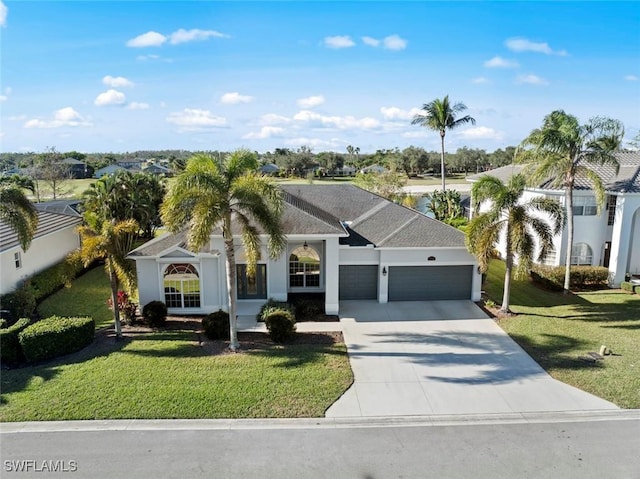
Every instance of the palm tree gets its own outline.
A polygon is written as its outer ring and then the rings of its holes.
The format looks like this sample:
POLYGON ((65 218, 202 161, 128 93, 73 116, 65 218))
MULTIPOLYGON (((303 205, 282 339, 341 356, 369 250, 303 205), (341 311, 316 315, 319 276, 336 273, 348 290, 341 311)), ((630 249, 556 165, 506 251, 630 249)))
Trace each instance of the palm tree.
POLYGON ((19 187, 9 183, 0 185, 0 220, 4 221, 17 235, 22 248, 26 251, 30 245, 37 228, 38 222, 38 214, 37 210, 33 204, 25 195, 19 187))
POLYGON ((422 113, 416 114, 412 120, 412 124, 416 124, 439 132, 441 140, 441 168, 442 190, 445 191, 445 140, 446 130, 450 130, 467 123, 475 124, 475 119, 468 115, 457 119, 457 115, 467 109, 466 105, 460 102, 451 104, 447 95, 442 99, 436 99, 422 106, 422 113))
POLYGON ((541 128, 533 130, 521 145, 522 149, 516 156, 516 161, 527 165, 525 171, 533 186, 539 186, 543 182, 548 182, 548 186, 563 189, 567 214, 567 235, 565 269, 564 292, 568 294, 570 283, 571 253, 573 245, 573 191, 577 177, 589 180, 596 196, 598 215, 605 201, 605 190, 601 177, 588 166, 596 164, 613 166, 618 172, 619 164, 614 154, 620 147, 625 132, 622 123, 615 119, 597 117, 592 119, 585 125, 580 125, 576 117, 558 109, 545 117, 541 128))
POLYGON ((506 264, 503 298, 500 310, 509 313, 510 284, 516 256, 517 262, 514 277, 520 277, 530 269, 533 260, 537 239, 540 248, 538 258, 539 262, 553 246, 553 236, 560 232, 564 221, 563 209, 557 201, 539 196, 523 203, 519 202, 526 185, 526 180, 522 173, 511 177, 505 185, 500 179, 490 175, 483 175, 472 187, 471 195, 476 216, 470 222, 466 239, 468 250, 477 257, 481 272, 486 272, 489 260, 496 245, 504 233, 506 243, 505 266, 506 264), (483 213, 478 214, 480 205, 486 201, 490 202, 490 209, 483 213), (541 213, 547 215, 551 224, 535 214, 541 213))
POLYGON ((76 254, 86 267, 97 260, 104 260, 107 273, 109 277, 115 330, 117 340, 122 338, 120 315, 118 300, 118 292, 122 284, 129 294, 134 289, 135 277, 133 262, 127 259, 128 252, 132 250, 134 240, 139 228, 138 224, 132 219, 122 221, 110 220, 105 220, 90 212, 84 215, 86 224, 78 228, 81 239, 81 247, 76 254))
POLYGON ((237 291, 235 250, 233 232, 234 224, 240 227, 247 263, 247 274, 255 274, 256 263, 260 258, 261 242, 256 223, 268 234, 268 252, 273 259, 279 257, 287 243, 281 227, 280 220, 284 205, 281 191, 271 179, 257 175, 258 161, 256 155, 248 150, 240 149, 221 160, 206 154, 198 154, 189 159, 185 169, 170 186, 161 209, 161 213, 165 226, 174 232, 188 226, 188 247, 196 252, 209 242, 213 227, 220 226, 222 230, 225 250, 230 327, 230 350, 236 350, 239 346, 237 335, 236 301, 237 291))

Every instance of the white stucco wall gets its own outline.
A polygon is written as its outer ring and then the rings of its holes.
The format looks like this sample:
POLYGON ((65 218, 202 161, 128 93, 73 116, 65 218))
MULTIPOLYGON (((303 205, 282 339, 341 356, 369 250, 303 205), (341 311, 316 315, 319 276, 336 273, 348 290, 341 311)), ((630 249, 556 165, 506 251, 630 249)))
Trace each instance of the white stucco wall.
POLYGON ((26 252, 20 247, 11 248, 0 253, 0 294, 4 294, 14 290, 30 277, 39 272, 64 260, 66 256, 80 246, 79 238, 74 226, 43 236, 34 239, 26 252), (15 252, 20 252, 22 267, 16 270, 14 258, 15 252))

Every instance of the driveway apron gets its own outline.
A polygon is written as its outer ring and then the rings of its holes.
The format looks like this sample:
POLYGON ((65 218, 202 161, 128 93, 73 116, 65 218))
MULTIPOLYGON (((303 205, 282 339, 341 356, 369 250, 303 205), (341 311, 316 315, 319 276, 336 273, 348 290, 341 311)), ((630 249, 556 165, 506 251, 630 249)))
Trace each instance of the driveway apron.
POLYGON ((469 414, 509 414, 523 412, 580 411, 618 409, 616 405, 551 378, 540 366, 476 305, 470 301, 396 302, 382 304, 372 301, 345 301, 340 304, 342 328, 355 382, 326 412, 326 417, 362 417, 469 414))

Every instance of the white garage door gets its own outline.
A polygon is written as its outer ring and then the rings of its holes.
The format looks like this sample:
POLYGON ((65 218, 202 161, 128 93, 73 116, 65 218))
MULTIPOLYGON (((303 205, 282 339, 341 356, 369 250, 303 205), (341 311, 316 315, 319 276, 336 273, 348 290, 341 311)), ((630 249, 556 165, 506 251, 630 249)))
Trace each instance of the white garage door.
POLYGON ((389 268, 389 280, 388 301, 450 300, 457 299, 471 299, 473 270, 473 266, 393 266, 389 268))

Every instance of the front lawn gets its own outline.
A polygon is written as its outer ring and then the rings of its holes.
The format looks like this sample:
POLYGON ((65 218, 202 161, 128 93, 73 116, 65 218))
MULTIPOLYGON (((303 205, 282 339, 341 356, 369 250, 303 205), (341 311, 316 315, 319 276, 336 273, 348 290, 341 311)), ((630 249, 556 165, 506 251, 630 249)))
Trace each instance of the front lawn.
MULTIPOLYGON (((640 408, 640 296, 617 290, 610 289, 577 293, 568 295, 544 290, 528 280, 512 282, 510 306, 517 315, 499 319, 498 324, 534 358, 554 378, 610 401, 624 408, 640 408), (584 357, 590 352, 599 352, 601 345, 607 346, 614 354, 593 363, 584 357)), ((487 297, 501 305, 504 277, 504 263, 495 259, 491 264, 485 287, 487 297)))
MULTIPOLYGON (((64 420, 146 418, 225 418, 296 417, 323 417, 325 411, 352 383, 353 378, 344 344, 313 341, 309 345, 300 341, 285 345, 264 344, 250 349, 240 333, 240 343, 248 347, 240 353, 223 353, 212 351, 208 343, 192 329, 183 328, 174 330, 130 331, 126 339, 118 344, 103 331, 98 331, 94 343, 80 352, 43 364, 1 371, 0 421, 64 420)), ((108 283, 103 267, 98 267, 75 280, 71 288, 62 289, 40 306, 39 311, 43 317, 51 315, 89 315, 95 317, 98 327, 109 326, 112 333, 113 321, 105 302, 109 295, 108 283)))

